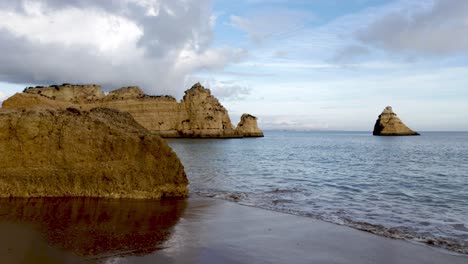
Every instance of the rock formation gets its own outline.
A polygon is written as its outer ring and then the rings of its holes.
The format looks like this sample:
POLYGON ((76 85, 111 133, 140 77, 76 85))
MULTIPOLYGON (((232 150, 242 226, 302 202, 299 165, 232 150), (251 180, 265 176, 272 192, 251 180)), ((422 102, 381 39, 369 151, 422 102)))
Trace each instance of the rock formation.
POLYGON ((125 198, 144 198, 183 197, 188 194, 187 186, 188 182, 182 164, 176 155, 160 137, 143 128, 127 113, 111 109, 97 108, 86 111, 81 111, 75 108, 69 108, 65 110, 39 109, 16 111, 0 109, 0 197, 52 197, 79 196, 125 198))
POLYGON ((263 137, 262 131, 258 128, 256 118, 249 115, 244 118, 236 130, 232 124, 227 111, 212 94, 210 90, 197 83, 186 92, 181 102, 170 96, 152 96, 146 95, 137 87, 126 87, 110 92, 106 97, 100 86, 92 85, 77 86, 67 84, 59 86, 27 88, 23 93, 16 94, 3 102, 3 108, 12 109, 49 108, 65 109, 71 107, 83 110, 99 107, 110 108, 128 112, 133 116, 138 123, 149 130, 158 134, 163 137, 263 137))
POLYGON ((236 130, 243 135, 249 137, 261 137, 263 136, 263 132, 258 128, 257 123, 257 119, 256 117, 249 114, 244 114, 241 116, 241 120, 237 126, 236 130))
POLYGON ((380 136, 399 136, 420 135, 416 132, 407 127, 397 116, 393 111, 391 106, 387 106, 379 116, 375 124, 374 128, 373 135, 380 136))

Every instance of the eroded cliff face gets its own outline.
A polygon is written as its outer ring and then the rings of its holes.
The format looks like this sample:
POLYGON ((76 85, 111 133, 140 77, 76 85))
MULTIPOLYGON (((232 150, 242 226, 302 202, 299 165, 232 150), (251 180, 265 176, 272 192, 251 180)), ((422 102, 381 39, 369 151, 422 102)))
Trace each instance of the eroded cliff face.
POLYGON ((241 120, 238 125, 236 129, 238 132, 246 136, 253 137, 262 137, 264 136, 262 131, 258 128, 257 122, 257 118, 256 117, 249 114, 244 114, 241 116, 241 120))
POLYGON ((379 116, 375 124, 374 128, 373 135, 380 136, 401 136, 420 135, 416 132, 407 127, 397 116, 393 111, 392 106, 387 106, 379 116))
POLYGON ((76 86, 68 85, 28 89, 23 93, 16 94, 3 102, 3 108, 11 109, 54 108, 64 109, 68 107, 73 107, 84 110, 99 107, 109 108, 129 112, 139 124, 151 131, 156 133, 163 137, 242 137, 263 136, 256 124, 252 125, 254 120, 241 122, 247 124, 248 129, 242 126, 236 130, 232 124, 227 111, 212 94, 210 90, 197 83, 186 92, 181 102, 170 96, 147 96, 137 87, 125 87, 112 92, 105 96, 100 86, 76 86), (84 87, 91 87, 82 92, 77 91, 84 87), (256 130, 250 127, 256 126, 256 130))
POLYGON ((181 162, 164 140, 140 126, 128 113, 110 109, 98 108, 83 112, 72 107, 65 110, 38 109, 28 110, 0 110, 0 173, 0 197, 55 197, 74 196, 125 198, 142 198, 185 197, 188 193, 187 186, 188 182, 181 162))
POLYGON ((180 104, 182 116, 181 124, 176 128, 182 136, 189 137, 240 137, 244 135, 235 130, 232 124, 227 111, 219 102, 215 97, 211 95, 211 91, 197 83, 190 89, 186 91, 182 101, 180 104))

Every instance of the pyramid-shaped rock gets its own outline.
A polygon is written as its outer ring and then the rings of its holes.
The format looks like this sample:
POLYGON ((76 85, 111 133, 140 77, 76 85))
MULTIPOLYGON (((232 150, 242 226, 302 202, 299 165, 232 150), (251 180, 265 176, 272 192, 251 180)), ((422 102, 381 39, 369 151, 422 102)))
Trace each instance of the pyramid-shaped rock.
POLYGON ((420 135, 417 132, 412 130, 405 125, 397 116, 393 111, 391 106, 387 106, 379 116, 375 124, 374 128, 373 135, 380 136, 401 136, 420 135))

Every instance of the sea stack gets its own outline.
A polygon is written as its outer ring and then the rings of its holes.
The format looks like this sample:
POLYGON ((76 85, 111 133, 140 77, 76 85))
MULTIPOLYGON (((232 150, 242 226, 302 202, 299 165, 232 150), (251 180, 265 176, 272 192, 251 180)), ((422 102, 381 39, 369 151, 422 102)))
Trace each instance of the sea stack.
POLYGON ((249 114, 243 114, 239 123, 237 126, 236 130, 241 134, 248 137, 262 137, 264 136, 263 132, 259 129, 257 123, 257 119, 256 117, 249 114))
POLYGON ((119 198, 141 198, 160 199, 164 197, 186 197, 188 193, 188 181, 180 160, 163 139, 139 125, 129 113, 103 108, 96 108, 85 112, 74 108, 63 110, 43 109, 21 110, 0 110, 0 197, 96 197, 119 198))
POLYGON ((373 135, 378 136, 408 136, 421 135, 407 127, 397 116, 393 111, 392 106, 387 106, 379 116, 375 124, 374 128, 373 135))

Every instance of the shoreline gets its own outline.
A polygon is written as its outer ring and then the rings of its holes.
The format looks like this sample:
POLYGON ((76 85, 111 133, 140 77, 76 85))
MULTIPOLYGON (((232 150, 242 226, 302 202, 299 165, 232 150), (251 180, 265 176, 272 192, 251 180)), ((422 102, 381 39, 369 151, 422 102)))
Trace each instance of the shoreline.
POLYGON ((468 263, 468 256, 429 246, 406 241, 382 237, 366 232, 310 218, 241 205, 231 202, 192 194, 185 200, 152 201, 148 200, 81 199, 30 199, 0 200, 0 263, 37 263, 37 259, 28 260, 27 256, 42 254, 43 258, 57 260, 53 263, 73 262, 80 263, 146 263, 150 262, 173 263, 365 263, 468 263))
POLYGON ((438 238, 434 236, 423 235, 413 232, 405 232, 401 230, 393 228, 389 228, 384 226, 366 222, 354 221, 348 219, 341 222, 335 222, 325 218, 321 218, 317 215, 307 214, 302 214, 299 212, 293 211, 289 211, 267 207, 258 206, 240 201, 238 196, 229 196, 219 197, 216 195, 212 195, 200 193, 188 194, 190 195, 195 195, 203 198, 214 199, 234 203, 243 206, 265 210, 273 212, 308 218, 313 220, 320 221, 339 226, 347 227, 355 230, 364 232, 381 237, 386 238, 404 241, 447 251, 450 254, 459 254, 463 256, 468 256, 468 248, 459 241, 453 240, 449 238, 438 238))

